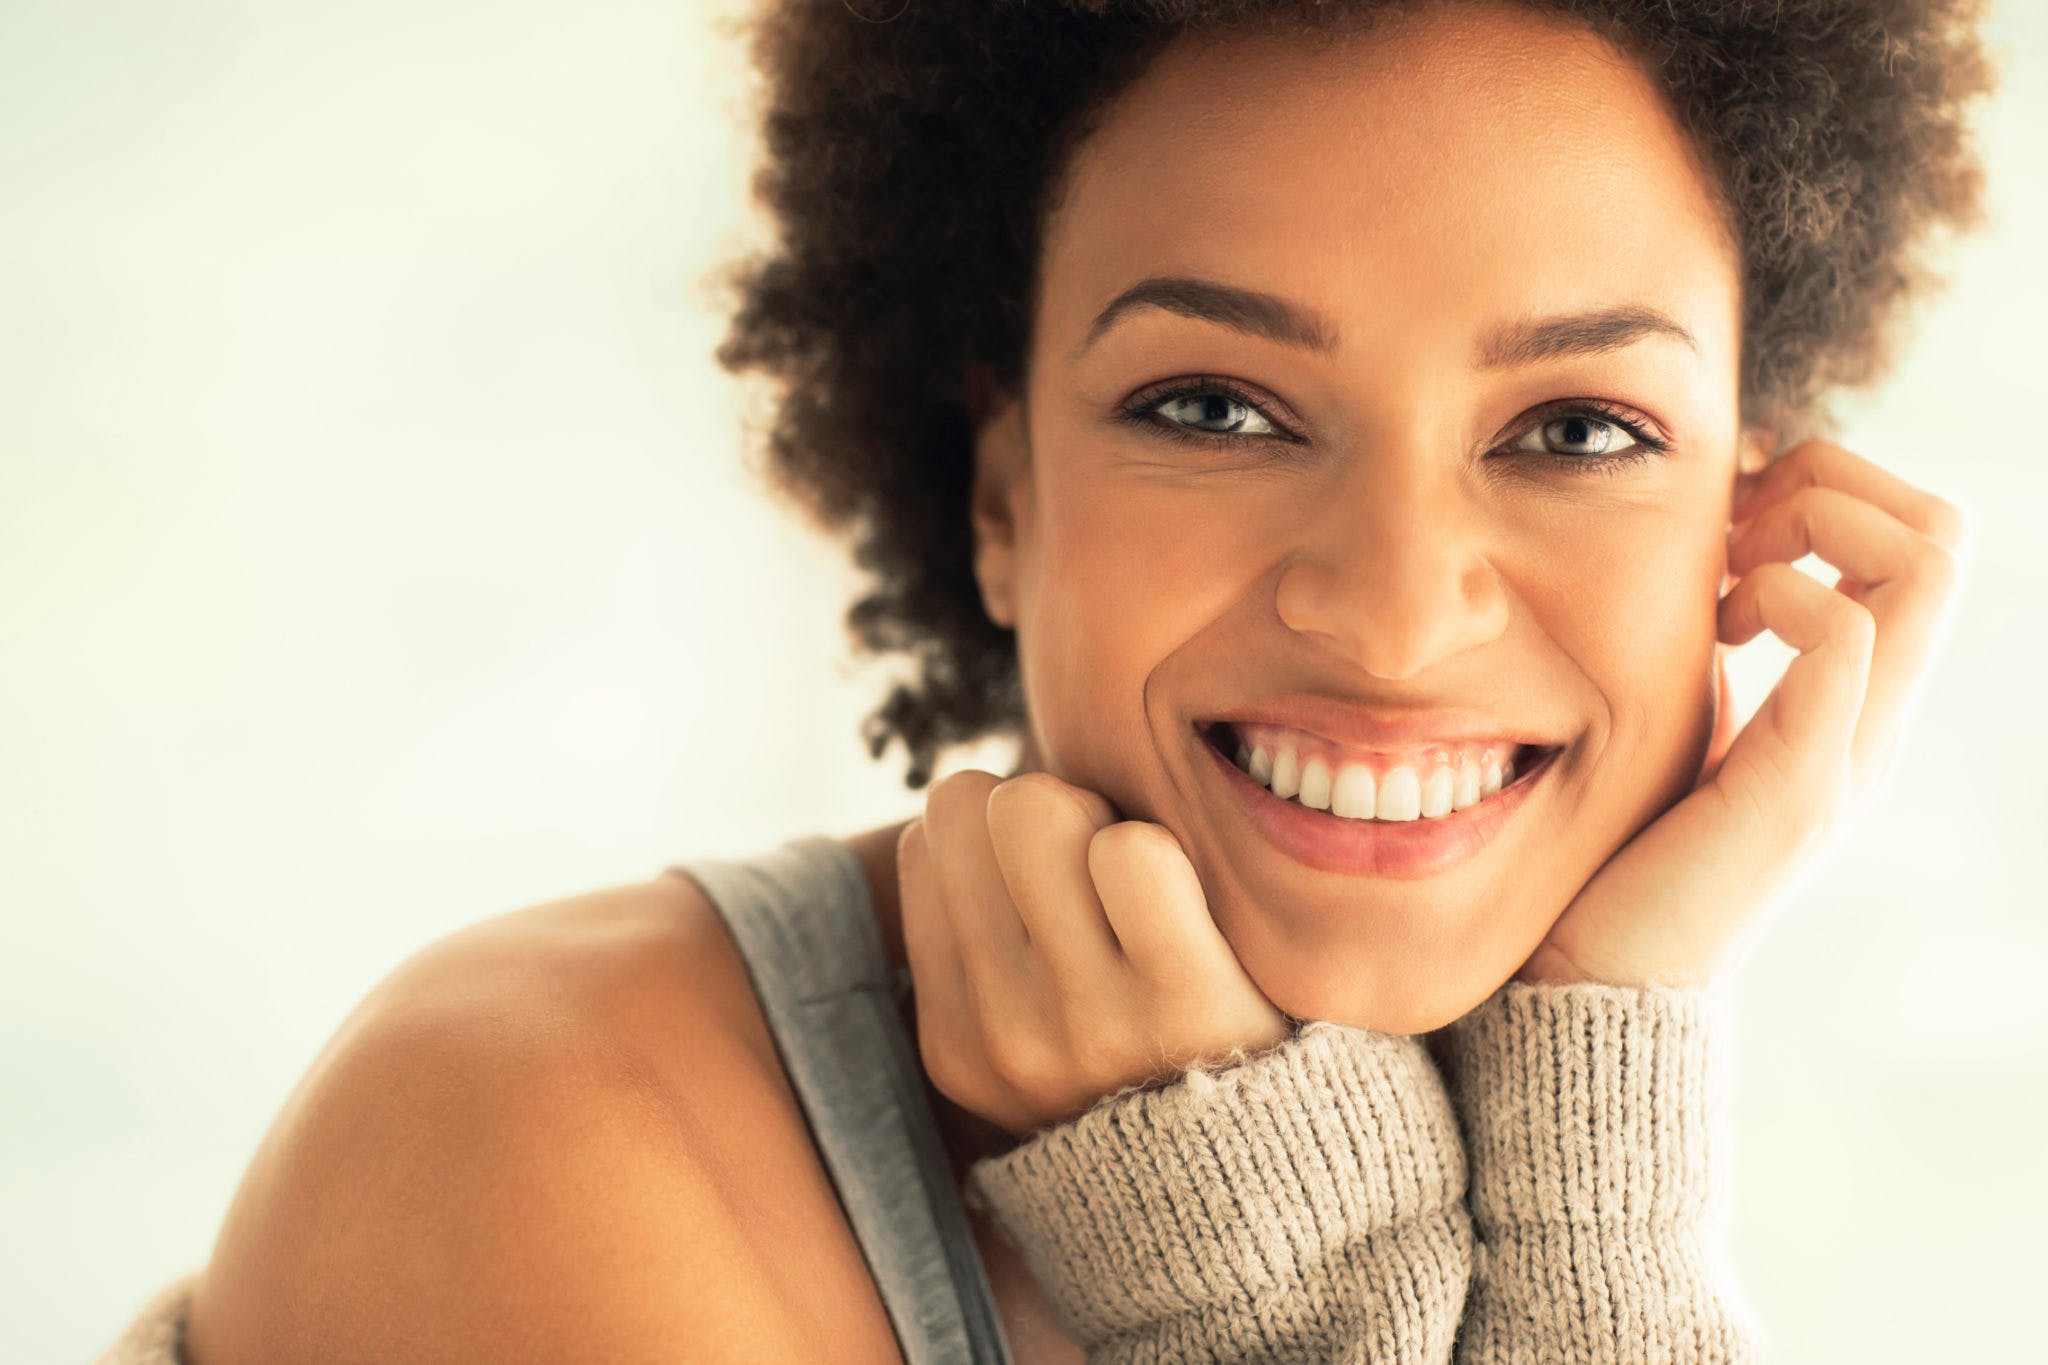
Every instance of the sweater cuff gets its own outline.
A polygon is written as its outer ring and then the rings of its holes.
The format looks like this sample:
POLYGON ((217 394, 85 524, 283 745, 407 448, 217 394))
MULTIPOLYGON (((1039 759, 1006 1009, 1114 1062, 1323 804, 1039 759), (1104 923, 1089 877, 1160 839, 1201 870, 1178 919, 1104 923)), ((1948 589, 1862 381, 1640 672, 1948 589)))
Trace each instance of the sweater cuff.
POLYGON ((1702 990, 1578 983, 1541 985, 1510 981, 1473 1011, 1438 1032, 1437 1046, 1469 1153, 1472 1213, 1480 1236, 1514 1225, 1557 1222, 1649 1225, 1693 1222, 1703 1214, 1711 1191, 1727 1031, 1721 1001, 1702 990))
POLYGON ((1463 1207, 1466 1164, 1449 1098, 1421 1039, 1312 1020, 1279 1046, 1218 1070, 1191 1069, 1165 1088, 1118 1091, 1076 1119, 1038 1133, 1012 1152, 977 1162, 969 1171, 968 1205, 990 1211, 1050 1298, 1066 1330, 1092 1350, 1112 1342, 1111 1357, 1203 1360, 1314 1352, 1362 1340, 1402 1344, 1401 1360, 1447 1354, 1469 1276, 1471 1229, 1463 1207))

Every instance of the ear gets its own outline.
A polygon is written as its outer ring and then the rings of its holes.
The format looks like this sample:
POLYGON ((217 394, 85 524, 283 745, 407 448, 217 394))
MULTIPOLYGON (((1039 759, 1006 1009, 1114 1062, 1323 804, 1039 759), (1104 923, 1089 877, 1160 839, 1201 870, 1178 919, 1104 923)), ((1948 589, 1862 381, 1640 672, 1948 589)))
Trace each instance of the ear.
POLYGON ((971 369, 968 382, 969 404, 974 423, 973 458, 975 467, 970 498, 970 516, 974 537, 974 569, 987 615, 998 625, 1014 629, 1017 621, 1016 585, 1020 520, 1029 515, 1029 446, 1021 397, 998 393, 982 366, 971 369))

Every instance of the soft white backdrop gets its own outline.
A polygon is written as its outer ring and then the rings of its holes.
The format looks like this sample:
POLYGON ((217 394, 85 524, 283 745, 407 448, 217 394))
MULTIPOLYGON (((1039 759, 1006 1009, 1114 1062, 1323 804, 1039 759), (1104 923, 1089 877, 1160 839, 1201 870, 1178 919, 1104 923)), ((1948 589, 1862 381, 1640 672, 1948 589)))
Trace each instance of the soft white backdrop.
MULTIPOLYGON (((0 1304, 0 1360, 76 1361, 98 1351, 154 1287, 203 1260, 244 1163, 286 1093, 345 1012, 390 967, 433 936, 502 911, 808 832, 843 833, 913 814, 922 801, 866 756, 855 728, 885 678, 848 662, 838 615, 855 582, 840 553, 770 505, 741 465, 742 395, 709 358, 722 325, 700 281, 750 239, 746 63, 719 23, 738 0, 357 3, 13 0, 0 8, 0 1304)), ((2048 6, 2008 0, 1994 21, 2007 87, 1982 119, 1995 222, 1954 257, 1955 288, 1926 313, 1905 369, 1854 417, 1849 445, 1967 506, 1978 536, 1962 608, 1889 788, 1758 948, 1739 984, 1731 1260, 1780 1360, 1865 1362, 2003 1358, 2048 1339, 2038 1311, 2048 1123, 2048 749, 2039 730, 2048 467, 2040 436, 2048 199, 2048 6)), ((1737 657, 1742 709, 1752 710, 1788 653, 1770 638, 1737 657)))

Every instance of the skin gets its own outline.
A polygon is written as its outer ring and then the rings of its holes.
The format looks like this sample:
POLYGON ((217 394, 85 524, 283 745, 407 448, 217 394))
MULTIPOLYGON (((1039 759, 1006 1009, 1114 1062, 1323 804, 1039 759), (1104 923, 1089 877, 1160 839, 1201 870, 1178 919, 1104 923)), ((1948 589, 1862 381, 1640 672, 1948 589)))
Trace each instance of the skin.
POLYGON ((898 840, 902 918, 926 1070, 949 1099, 1016 1136, 1076 1116, 1105 1093, 1286 1037, 1290 1014, 1399 1033, 1427 1032, 1468 1012, 1505 982, 1695 989, 1720 982, 1778 894, 1881 782, 1956 595, 1966 525, 1960 510, 1826 440, 1807 440, 1767 461, 1771 438, 1736 423, 1736 264, 1709 191, 1653 91, 1620 53, 1521 11, 1457 4, 1317 47, 1238 35, 1181 43, 1119 101, 1079 157, 1049 234, 1038 335, 1025 393, 996 406, 977 447, 977 571, 990 614, 1016 628, 1032 720, 1018 774, 950 774, 898 840), (1220 786, 1192 725, 1268 689, 1495 713, 1567 746, 1494 839, 1462 864, 1422 879, 1327 873, 1290 860, 1252 831, 1220 786), (1321 309, 1314 323, 1252 340, 1180 305, 1134 310, 1105 331, 1096 302, 1157 261, 1181 276, 1215 273, 1321 309), (1615 304, 1656 310, 1683 332, 1507 366, 1483 360, 1498 318, 1615 304), (1545 427, 1560 393, 1627 404, 1670 448, 1599 470, 1540 458, 1554 440, 1585 456, 1589 426, 1545 427), (1737 729, 1722 654, 1767 629, 1799 652, 1756 714, 1737 729), (1171 420, 1223 427, 1226 439, 1171 443, 1116 413, 1161 406, 1159 373, 1195 372, 1209 397, 1171 420), (1546 176, 1606 210, 1554 223, 1485 213, 1523 178, 1546 176), (1811 553, 1842 571, 1832 587, 1792 566, 1811 553), (1199 118, 1201 157, 1174 156, 1180 131, 1199 118), (1270 397, 1217 397, 1218 373, 1270 397))
MULTIPOLYGON (((1025 390, 992 409, 977 446, 977 571, 988 613, 1016 630, 1031 721, 1020 772, 1045 771, 1173 833, 1197 871, 1215 921, 1263 993, 1286 1013, 1410 1033, 1463 1015, 1518 969, 1603 861, 1695 785, 1713 728, 1728 509, 1740 472, 1763 464, 1762 438, 1738 425, 1739 266, 1708 180, 1648 79, 1627 59, 1580 29, 1509 6, 1435 6, 1321 43, 1253 32, 1182 39, 1125 92, 1078 151, 1044 237, 1042 291, 1025 390), (1223 804, 1192 725, 1230 707, 1292 691, 1366 704, 1467 708, 1536 730, 1566 750, 1503 835, 1465 864, 1421 881, 1340 876, 1299 865, 1265 843, 1223 804), (1204 277, 1258 290, 1319 313, 1338 344, 1322 353, 1157 308, 1137 308, 1076 355, 1098 310, 1128 284, 1157 274, 1204 277), (1685 327, 1698 347, 1656 335, 1600 353, 1488 369, 1474 365, 1480 340, 1501 323, 1620 304, 1652 307, 1685 327), (1188 376, 1223 376, 1269 402, 1207 418, 1197 403, 1153 409, 1197 427, 1284 430, 1300 439, 1189 445, 1117 414, 1141 389, 1188 376), (1605 474, 1550 461, 1593 447, 1544 424, 1546 403, 1598 398, 1640 417, 1675 448, 1605 474)), ((1593 429, 1621 448, 1635 438, 1612 426, 1593 429)))

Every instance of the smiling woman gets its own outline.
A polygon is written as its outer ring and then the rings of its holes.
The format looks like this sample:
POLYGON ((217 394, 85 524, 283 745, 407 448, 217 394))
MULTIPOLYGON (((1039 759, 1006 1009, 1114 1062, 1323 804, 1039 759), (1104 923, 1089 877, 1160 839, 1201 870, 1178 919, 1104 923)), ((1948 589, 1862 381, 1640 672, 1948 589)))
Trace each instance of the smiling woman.
POLYGON ((1740 424, 1741 263, 1722 201, 1650 76, 1576 23, 1500 6, 1419 10, 1306 40, 1285 27, 1184 36, 1111 100, 1070 158, 1044 228, 1035 327, 1019 390, 979 428, 978 567, 991 619, 1013 628, 1028 717, 1025 761, 1172 829, 1200 873, 1215 920, 1258 985, 1287 1013, 1419 1033, 1457 1018, 1514 971, 1594 868, 1696 779, 1712 721, 1723 535, 1737 475, 1768 453, 1740 424), (1193 722, 1231 716, 1290 723, 1274 706, 1322 704, 1298 729, 1359 754, 1470 735, 1563 748, 1479 855, 1431 862, 1428 880, 1325 874, 1393 870, 1392 845, 1452 829, 1391 832, 1318 814, 1247 821, 1187 737, 1193 722), (1267 836, 1298 826, 1337 847, 1309 865, 1267 836))
POLYGON ((1714 1248, 1722 984, 1764 906, 1881 772, 1952 597, 1959 512, 1824 439, 1831 393, 1880 376, 1931 231, 1973 221, 1979 186, 1960 111, 1990 84, 1969 5, 1893 1, 1256 4, 1251 0, 886 5, 790 0, 760 16, 775 251, 742 267, 724 363, 783 381, 768 450, 777 484, 829 527, 853 527, 875 586, 848 618, 868 649, 912 653, 923 671, 870 718, 874 753, 901 739, 925 815, 844 841, 815 838, 474 932, 393 978, 322 1060, 253 1164, 190 1313, 193 1360, 492 1358, 1290 1360, 1749 1359, 1758 1341, 1714 1248), (1768 628, 1800 655, 1739 734, 1726 701, 1725 652, 1768 628), (1013 772, 930 775, 939 750, 993 733, 1021 741, 1013 772), (728 1292, 658 1300, 659 1285, 718 1278, 728 1292), (1843 570, 1830 588, 1790 568, 1810 551, 1843 570), (306 1225, 349 1190, 331 1241, 306 1225), (414 1242, 375 1235, 428 1206, 414 1242))

